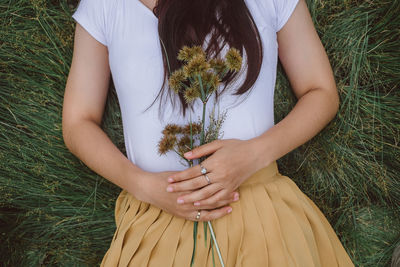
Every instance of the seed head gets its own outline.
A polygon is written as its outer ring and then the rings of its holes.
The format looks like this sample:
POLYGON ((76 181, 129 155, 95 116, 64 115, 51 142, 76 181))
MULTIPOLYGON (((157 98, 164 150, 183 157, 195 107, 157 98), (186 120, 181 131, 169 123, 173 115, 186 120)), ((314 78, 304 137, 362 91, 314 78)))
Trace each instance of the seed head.
MULTIPOLYGON (((202 127, 201 123, 192 123, 192 134, 194 135, 199 134, 201 133, 202 127)), ((190 137, 190 124, 188 124, 184 126, 183 130, 183 134, 189 135, 190 137)))
POLYGON ((184 64, 183 70, 186 77, 194 77, 198 74, 200 74, 210 68, 210 64, 206 61, 206 57, 202 54, 196 54, 185 66, 184 64))
POLYGON ((165 126, 163 131, 161 132, 165 135, 172 134, 170 135, 175 135, 182 132, 183 131, 182 127, 178 125, 173 123, 170 123, 165 126))
POLYGON ((230 48, 226 54, 225 58, 226 60, 226 64, 230 70, 235 71, 239 71, 241 67, 242 62, 242 58, 239 51, 235 48, 230 48))
POLYGON ((171 134, 166 134, 168 135, 164 135, 164 136, 160 141, 158 145, 158 151, 160 155, 166 154, 169 150, 172 150, 177 140, 176 136, 171 134))
POLYGON ((179 50, 177 58, 182 61, 188 62, 196 55, 202 55, 205 57, 206 55, 204 51, 201 46, 196 45, 190 47, 185 45, 184 47, 179 50))
POLYGON ((201 96, 199 83, 197 82, 193 82, 190 87, 185 90, 184 97, 185 100, 188 104, 193 102, 195 99, 200 97, 201 96))
POLYGON ((208 93, 210 94, 211 93, 215 91, 218 87, 220 83, 220 79, 219 79, 218 75, 213 72, 203 72, 201 76, 203 84, 207 85, 210 88, 208 93))
POLYGON ((189 135, 185 135, 183 136, 182 136, 178 143, 178 149, 179 153, 183 154, 190 150, 190 137, 189 135))
POLYGON ((174 91, 174 92, 178 94, 179 92, 183 87, 183 83, 186 79, 185 75, 182 69, 177 69, 179 70, 175 70, 171 75, 169 79, 169 85, 174 91))
POLYGON ((213 58, 209 61, 211 68, 213 68, 218 75, 221 75, 228 67, 225 63, 225 61, 219 58, 213 58))

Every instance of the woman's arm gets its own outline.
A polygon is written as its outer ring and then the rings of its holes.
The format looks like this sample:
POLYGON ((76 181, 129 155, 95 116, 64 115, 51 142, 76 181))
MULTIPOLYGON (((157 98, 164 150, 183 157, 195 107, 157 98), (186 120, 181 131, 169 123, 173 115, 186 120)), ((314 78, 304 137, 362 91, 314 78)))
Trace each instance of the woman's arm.
POLYGON ((135 181, 132 177, 138 176, 142 174, 142 170, 130 162, 112 142, 100 126, 106 101, 110 77, 110 72, 108 60, 108 48, 93 38, 81 25, 77 23, 74 40, 74 51, 70 70, 66 85, 63 105, 62 124, 63 136, 65 144, 70 151, 87 165, 91 169, 120 187, 131 193, 135 191, 135 181))
POLYGON ((252 139, 254 146, 254 150, 258 155, 257 159, 259 168, 267 165, 308 141, 324 128, 334 117, 338 111, 339 103, 339 98, 332 70, 327 55, 314 27, 309 11, 304 0, 300 0, 292 15, 286 24, 277 34, 279 50, 279 57, 298 101, 289 114, 282 120, 257 138, 252 139))
MULTIPOLYGON (((194 202, 199 208, 224 197, 235 189, 255 172, 273 162, 307 141, 317 134, 337 113, 339 102, 338 94, 331 67, 328 58, 314 27, 309 11, 304 0, 300 0, 286 24, 277 34, 280 60, 285 70, 298 101, 290 113, 282 120, 259 136, 248 140, 230 139, 217 140, 193 149, 192 154, 185 157, 189 159, 199 158, 206 155, 213 154, 203 161, 203 165, 210 171, 209 176, 212 184, 190 194, 182 196, 183 203, 194 202)), ((205 185, 204 178, 199 178, 200 167, 197 165, 170 176, 170 186, 173 192, 179 192, 183 190, 193 190, 205 185), (195 181, 203 181, 202 185, 195 181)))

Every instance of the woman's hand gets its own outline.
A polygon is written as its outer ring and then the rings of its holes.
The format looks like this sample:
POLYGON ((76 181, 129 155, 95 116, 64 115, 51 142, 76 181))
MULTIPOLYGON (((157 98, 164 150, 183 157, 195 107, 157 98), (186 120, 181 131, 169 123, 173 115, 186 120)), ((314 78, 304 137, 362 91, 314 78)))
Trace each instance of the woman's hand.
POLYGON ((143 172, 142 176, 139 183, 135 185, 134 196, 139 200, 153 205, 171 214, 193 221, 207 221, 216 219, 224 216, 232 210, 228 203, 235 201, 232 194, 215 204, 210 204, 206 209, 202 209, 201 212, 200 219, 196 220, 197 211, 201 209, 191 204, 177 204, 177 198, 182 195, 193 192, 189 190, 175 193, 170 193, 166 191, 166 187, 168 186, 167 177, 175 173, 174 171, 168 171, 166 172, 143 172))
POLYGON ((168 181, 170 183, 167 188, 167 192, 176 192, 183 193, 177 200, 179 204, 184 205, 190 204, 198 208, 206 207, 214 203, 218 203, 232 195, 237 188, 258 169, 257 163, 253 149, 252 144, 249 140, 232 139, 220 139, 193 149, 191 155, 185 154, 186 159, 195 159, 213 153, 213 154, 201 163, 207 170, 207 175, 212 183, 209 186, 205 177, 201 172, 200 164, 176 173, 169 176, 168 181), (188 193, 184 191, 193 191, 188 193))

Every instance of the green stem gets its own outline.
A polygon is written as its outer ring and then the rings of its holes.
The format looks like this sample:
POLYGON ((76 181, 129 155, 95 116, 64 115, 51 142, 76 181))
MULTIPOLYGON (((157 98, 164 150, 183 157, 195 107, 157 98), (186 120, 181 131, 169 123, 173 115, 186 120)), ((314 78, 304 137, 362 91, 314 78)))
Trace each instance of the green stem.
POLYGON ((190 124, 189 122, 190 126, 190 147, 192 151, 193 148, 193 137, 192 126, 191 113, 189 114, 190 116, 190 124))
POLYGON ((213 241, 210 241, 211 249, 212 253, 212 257, 213 267, 215 267, 215 259, 213 245, 213 241))
POLYGON ((197 227, 198 223, 199 222, 195 221, 193 227, 194 225, 193 234, 194 244, 192 254, 191 262, 191 266, 193 266, 194 262, 194 259, 196 247, 197 231, 197 227))
POLYGON ((201 144, 199 145, 203 145, 204 143, 205 127, 205 116, 206 106, 207 102, 204 102, 203 105, 202 121, 202 125, 201 138, 201 144))
MULTIPOLYGON (((198 76, 201 92, 203 105, 202 124, 202 128, 200 141, 200 145, 204 145, 205 127, 205 117, 206 107, 207 101, 202 82, 201 77, 199 74, 198 76)), ((212 240, 210 240, 211 244, 214 243, 219 257, 220 262, 222 267, 225 267, 216 239, 212 226, 210 221, 207 221, 209 230, 210 229, 212 240)), ((192 257, 191 266, 193 265, 194 261, 194 257, 196 245, 196 239, 198 222, 194 222, 194 247, 192 257)), ((206 226, 204 230, 205 232, 205 239, 207 234, 207 229, 206 226)), ((215 264, 214 259, 214 253, 213 256, 213 264, 215 264)), ((200 161, 201 163, 203 159, 201 156, 200 161)), ((205 227, 205 223, 204 221, 204 225, 205 227)), ((191 123, 190 126, 191 128, 191 123)), ((213 254, 213 249, 212 252, 213 254)))
POLYGON ((221 253, 219 249, 218 244, 216 240, 216 237, 215 237, 213 229, 210 221, 208 221, 208 224, 212 238, 216 248, 219 258, 220 262, 222 266, 223 267, 225 267, 222 257, 221 253))
POLYGON ((204 100, 206 100, 206 96, 203 85, 202 80, 200 74, 197 74, 197 75, 199 82, 201 93, 201 99, 203 103, 207 101, 204 100))
POLYGON ((207 105, 206 96, 204 90, 203 84, 202 81, 200 74, 198 74, 197 77, 198 77, 201 93, 201 99, 203 103, 202 123, 202 129, 201 134, 200 145, 202 145, 204 144, 205 126, 205 121, 206 103, 207 105))

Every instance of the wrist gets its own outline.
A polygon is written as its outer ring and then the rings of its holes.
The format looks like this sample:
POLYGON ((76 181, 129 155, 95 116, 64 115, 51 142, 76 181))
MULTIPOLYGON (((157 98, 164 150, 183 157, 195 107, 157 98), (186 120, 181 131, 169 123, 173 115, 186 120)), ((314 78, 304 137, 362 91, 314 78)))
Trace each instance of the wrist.
POLYGON ((142 187, 143 187, 144 181, 146 181, 146 177, 145 177, 148 173, 149 172, 145 171, 136 165, 130 162, 131 163, 127 165, 125 169, 125 177, 127 177, 127 182, 125 188, 126 192, 127 191, 137 199, 143 201, 144 197, 143 191, 144 191, 142 187))
POLYGON ((253 153, 252 152, 253 158, 253 159, 256 170, 258 170, 267 166, 273 162, 270 151, 271 151, 271 147, 267 140, 265 140, 266 138, 262 136, 259 136, 248 140, 249 144, 249 147, 253 153))

